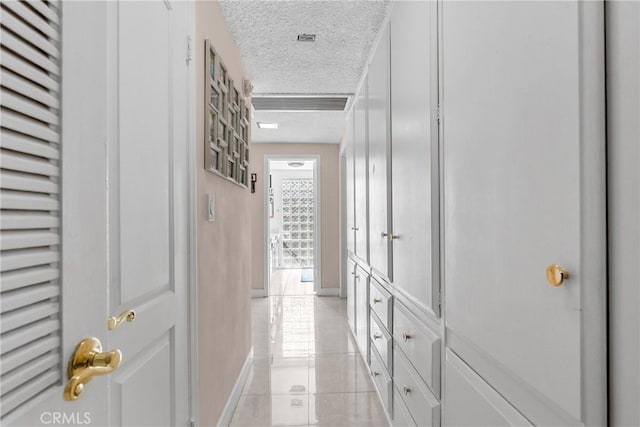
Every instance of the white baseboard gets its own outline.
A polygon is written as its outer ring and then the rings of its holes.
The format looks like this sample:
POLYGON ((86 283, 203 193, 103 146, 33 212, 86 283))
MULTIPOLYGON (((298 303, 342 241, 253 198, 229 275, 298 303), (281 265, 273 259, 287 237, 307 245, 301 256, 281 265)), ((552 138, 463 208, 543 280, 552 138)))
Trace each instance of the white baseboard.
POLYGON ((340 289, 338 288, 320 288, 317 293, 318 296, 334 296, 338 297, 340 294, 340 289))
POLYGON ((261 298, 266 297, 266 294, 264 289, 252 289, 251 292, 251 297, 254 298, 261 298))
POLYGON ((244 364, 237 379, 233 389, 227 401, 217 424, 218 427, 227 427, 230 423, 248 377, 253 367, 254 355, 254 350, 251 346, 244 364))

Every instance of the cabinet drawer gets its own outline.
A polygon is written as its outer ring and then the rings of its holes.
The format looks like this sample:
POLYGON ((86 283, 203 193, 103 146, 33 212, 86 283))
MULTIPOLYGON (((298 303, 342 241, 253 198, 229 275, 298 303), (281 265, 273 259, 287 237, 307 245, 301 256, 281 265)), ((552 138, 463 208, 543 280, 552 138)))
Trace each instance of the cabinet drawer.
POLYGON ((387 370, 391 372, 392 365, 391 361, 392 351, 392 338, 385 329, 380 325, 380 321, 372 311, 370 317, 370 336, 371 346, 376 348, 382 362, 387 370))
POLYGON ((396 387, 394 387, 393 396, 393 412, 393 427, 417 427, 416 423, 411 416, 408 409, 404 403, 396 387))
POLYGON ((370 294, 369 301, 371 308, 377 315, 386 329, 390 331, 392 322, 391 316, 392 314, 392 295, 388 292, 372 277, 370 289, 370 294))
POLYGON ((430 388, 436 397, 440 398, 440 348, 441 342, 440 338, 414 316, 409 313, 407 309, 396 301, 393 308, 393 336, 397 346, 403 350, 411 364, 430 388))
POLYGON ((370 371, 375 385, 379 393, 385 409, 389 412, 391 409, 392 387, 392 381, 377 352, 374 347, 371 348, 370 371))
POLYGON ((406 406, 412 418, 418 426, 439 426, 440 420, 440 403, 432 394, 406 358, 399 349, 394 349, 394 380, 397 393, 406 406))

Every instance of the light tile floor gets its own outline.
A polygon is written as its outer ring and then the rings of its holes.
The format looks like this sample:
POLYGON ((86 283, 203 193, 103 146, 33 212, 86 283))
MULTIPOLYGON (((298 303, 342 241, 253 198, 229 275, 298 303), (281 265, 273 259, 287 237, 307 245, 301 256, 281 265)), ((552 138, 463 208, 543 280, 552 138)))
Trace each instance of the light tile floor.
POLYGON ((300 282, 302 269, 298 268, 289 268, 287 269, 277 269, 272 272, 270 280, 270 295, 290 295, 292 296, 309 295, 314 295, 314 287, 313 282, 300 282))
POLYGON ((252 327, 255 361, 232 420, 231 426, 387 426, 387 421, 364 362, 356 352, 355 343, 350 335, 346 318, 346 301, 338 298, 307 295, 293 296, 282 295, 252 300, 252 327))

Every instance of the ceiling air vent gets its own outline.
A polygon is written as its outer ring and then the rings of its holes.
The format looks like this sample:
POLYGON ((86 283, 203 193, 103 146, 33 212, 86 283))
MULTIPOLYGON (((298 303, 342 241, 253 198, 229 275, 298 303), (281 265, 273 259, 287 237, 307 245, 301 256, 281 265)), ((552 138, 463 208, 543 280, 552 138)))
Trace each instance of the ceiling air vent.
POLYGON ((287 97, 273 97, 275 96, 264 97, 253 96, 252 101, 255 111, 344 111, 346 105, 348 100, 348 97, 287 97))

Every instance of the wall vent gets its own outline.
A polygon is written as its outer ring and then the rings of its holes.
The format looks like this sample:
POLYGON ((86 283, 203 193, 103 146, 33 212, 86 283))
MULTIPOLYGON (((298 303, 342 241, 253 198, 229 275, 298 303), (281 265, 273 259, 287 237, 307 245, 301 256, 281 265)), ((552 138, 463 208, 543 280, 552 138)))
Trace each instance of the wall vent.
POLYGON ((346 105, 348 100, 347 96, 331 97, 303 97, 299 96, 293 97, 280 97, 270 96, 266 97, 254 96, 252 99, 252 103, 256 111, 344 111, 346 105))

